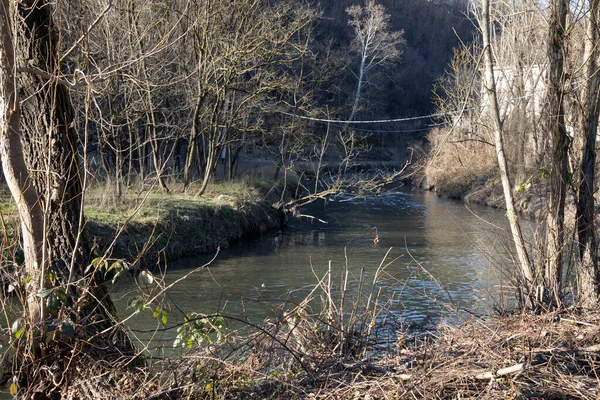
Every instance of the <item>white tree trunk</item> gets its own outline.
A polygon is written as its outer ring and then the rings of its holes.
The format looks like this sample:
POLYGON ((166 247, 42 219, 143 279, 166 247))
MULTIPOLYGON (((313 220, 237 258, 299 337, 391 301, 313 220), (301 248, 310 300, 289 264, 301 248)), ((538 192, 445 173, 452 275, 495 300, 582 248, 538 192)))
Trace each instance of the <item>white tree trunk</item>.
POLYGON ((40 272, 43 266, 44 218, 39 196, 34 186, 28 171, 20 136, 20 108, 16 83, 14 50, 12 38, 13 32, 9 21, 13 20, 9 10, 13 10, 9 0, 3 0, 0 12, 0 158, 5 178, 11 193, 16 203, 21 224, 21 230, 26 270, 31 277, 28 300, 29 314, 32 323, 37 324, 41 316, 40 301, 35 295, 40 284, 40 272))
POLYGON ((490 0, 482 0, 482 17, 480 21, 480 25, 483 37, 483 42, 485 77, 485 86, 490 103, 494 126, 494 138, 495 146, 507 211, 507 215, 511 229, 512 235, 520 265, 521 273, 525 281, 525 290, 529 298, 535 291, 535 279, 533 267, 527 251, 517 214, 514 207, 514 201, 508 167, 505 152, 503 140, 503 128, 497 96, 493 66, 490 33, 491 18, 490 7, 490 0))

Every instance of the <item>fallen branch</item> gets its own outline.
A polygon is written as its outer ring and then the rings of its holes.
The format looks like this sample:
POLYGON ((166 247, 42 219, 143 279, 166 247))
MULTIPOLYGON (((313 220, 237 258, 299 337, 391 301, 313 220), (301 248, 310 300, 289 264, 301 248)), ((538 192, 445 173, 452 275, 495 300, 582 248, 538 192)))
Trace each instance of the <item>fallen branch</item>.
POLYGON ((600 344, 596 344, 591 346, 590 346, 584 349, 582 349, 586 352, 600 352, 600 344))
POLYGON ((500 369, 494 373, 490 371, 483 373, 475 375, 473 379, 482 380, 490 380, 499 377, 512 374, 519 373, 525 371, 528 367, 528 363, 521 363, 512 366, 500 369))
POLYGON ((352 364, 342 364, 346 370, 352 371, 361 370, 371 370, 385 375, 386 374, 391 374, 394 372, 392 371, 387 369, 370 363, 358 362, 360 363, 352 364))
POLYGON ((304 214, 296 214, 297 217, 301 217, 308 218, 315 220, 324 224, 328 224, 328 222, 313 216, 304 214))

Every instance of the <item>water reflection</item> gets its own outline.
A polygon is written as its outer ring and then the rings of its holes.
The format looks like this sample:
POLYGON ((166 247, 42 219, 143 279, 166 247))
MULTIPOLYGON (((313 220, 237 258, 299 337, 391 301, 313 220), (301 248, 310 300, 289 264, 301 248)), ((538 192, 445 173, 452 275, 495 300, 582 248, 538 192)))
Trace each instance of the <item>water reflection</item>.
MULTIPOLYGON (((348 265, 352 284, 364 269, 367 281, 371 280, 389 249, 385 279, 380 283, 394 298, 392 309, 401 317, 418 321, 433 313, 447 315, 449 309, 483 310, 490 304, 490 295, 497 299, 497 286, 504 281, 495 264, 509 258, 502 244, 506 228, 503 212, 477 207, 468 209, 461 203, 437 198, 433 193, 406 190, 374 198, 344 202, 338 201, 313 205, 303 212, 328 221, 327 225, 298 219, 282 230, 240 243, 222 252, 210 266, 193 274, 169 290, 168 297, 173 304, 169 324, 181 320, 181 314, 197 311, 209 314, 224 310, 227 314, 257 322, 275 314, 283 301, 299 302, 331 266, 335 281, 340 281, 342 266, 348 265), (482 244, 491 244, 484 252, 482 244), (376 234, 380 243, 373 244, 376 234)), ((170 264, 165 279, 168 285, 209 260, 209 256, 184 259, 170 264)), ((122 283, 117 289, 121 311, 126 314, 127 300, 132 294, 132 281, 122 283)), ((149 313, 136 316, 132 321, 136 327, 156 328, 157 323, 149 313)), ((175 331, 160 333, 166 343, 174 337, 175 331)))

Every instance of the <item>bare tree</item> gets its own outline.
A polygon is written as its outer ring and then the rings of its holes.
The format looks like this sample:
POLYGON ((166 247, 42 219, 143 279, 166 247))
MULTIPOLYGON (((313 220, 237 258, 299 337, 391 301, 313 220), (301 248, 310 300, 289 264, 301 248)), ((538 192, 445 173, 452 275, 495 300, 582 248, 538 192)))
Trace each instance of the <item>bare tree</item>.
POLYGON ((59 38, 53 19, 54 11, 49 1, 14 1, 4 0, 0 11, 1 43, 0 85, 2 102, 0 140, 3 169, 19 211, 25 255, 24 271, 17 272, 24 280, 15 283, 23 297, 24 315, 19 325, 25 333, 16 347, 16 374, 25 386, 39 385, 35 390, 46 396, 60 388, 54 385, 53 370, 63 371, 75 366, 79 355, 115 360, 125 355, 132 355, 133 347, 116 321, 115 309, 95 268, 87 268, 92 262, 92 253, 83 228, 85 222, 82 206, 82 184, 78 151, 78 136, 73 123, 74 113, 57 54, 59 38))
POLYGON ((578 288, 579 300, 583 306, 587 308, 596 306, 600 294, 598 270, 598 245, 594 219, 595 197, 596 139, 598 130, 600 78, 598 60, 600 53, 598 46, 599 34, 600 2, 596 0, 590 0, 585 20, 585 29, 583 63, 582 91, 580 104, 582 117, 581 134, 583 141, 582 155, 580 166, 580 181, 578 186, 576 215, 579 251, 578 288))
POLYGON ((484 71, 484 86, 487 92, 492 114, 494 129, 494 140, 507 211, 507 216, 511 229, 513 241, 515 245, 519 262, 521 273, 524 279, 524 287, 527 297, 534 298, 536 290, 536 278, 531 260, 529 256, 517 214, 515 210, 514 201, 512 190, 512 185, 509 174, 508 163, 505 154, 503 131, 503 122, 501 118, 496 87, 492 54, 490 27, 492 27, 490 5, 490 0, 482 0, 482 8, 480 20, 480 28, 482 33, 483 43, 484 71))
POLYGON ((184 186, 188 187, 192 179, 192 168, 195 162, 201 166, 201 187, 197 194, 203 194, 215 172, 218 161, 234 143, 244 136, 244 132, 257 132, 261 122, 262 107, 259 101, 271 96, 276 97, 289 86, 289 75, 285 73, 286 66, 299 58, 306 50, 307 42, 305 33, 314 17, 314 13, 302 5, 289 1, 273 4, 260 0, 237 0, 232 2, 209 1, 198 4, 195 12, 195 23, 192 29, 193 41, 193 62, 196 66, 194 93, 189 96, 192 105, 192 127, 188 142, 184 173, 184 186))
POLYGON ((398 59, 401 55, 400 46, 406 42, 402 37, 403 31, 390 32, 389 26, 390 16, 386 13, 383 5, 375 4, 375 0, 366 0, 365 6, 355 5, 345 9, 350 18, 348 23, 354 30, 354 38, 352 42, 352 49, 359 54, 360 60, 358 70, 355 74, 357 80, 351 112, 348 120, 353 121, 358 110, 363 88, 369 84, 369 78, 374 69, 385 65, 398 59))
POLYGON ((562 304, 562 268, 564 252, 566 248, 564 218, 568 179, 568 150, 571 143, 566 130, 564 105, 566 76, 565 71, 565 55, 567 54, 566 31, 568 0, 552 0, 549 21, 547 56, 548 60, 547 87, 547 102, 544 120, 546 130, 551 136, 550 195, 546 220, 546 255, 544 276, 547 293, 545 293, 546 301, 558 305, 562 304))

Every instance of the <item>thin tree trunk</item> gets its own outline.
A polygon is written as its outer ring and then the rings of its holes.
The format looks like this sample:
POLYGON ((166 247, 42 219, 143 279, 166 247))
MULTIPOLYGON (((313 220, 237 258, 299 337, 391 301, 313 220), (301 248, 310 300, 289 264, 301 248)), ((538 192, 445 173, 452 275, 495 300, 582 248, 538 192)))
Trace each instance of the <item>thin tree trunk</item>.
POLYGON ((240 145, 233 153, 229 152, 230 156, 229 158, 228 179, 232 180, 236 174, 238 162, 239 162, 239 157, 242 150, 242 145, 240 145))
POLYGON ((197 142, 200 135, 199 119, 199 115, 203 100, 204 97, 199 96, 196 102, 192 119, 192 129, 187 148, 184 167, 184 191, 187 191, 192 179, 192 168, 198 156, 198 151, 197 142))
POLYGON ((121 139, 119 133, 113 137, 115 137, 115 194, 116 200, 120 201, 122 197, 122 183, 123 179, 122 175, 124 167, 123 158, 123 153, 121 139))
POLYGON ((566 16, 568 12, 568 0, 553 0, 549 24, 549 31, 548 56, 549 60, 547 86, 547 114, 545 118, 546 127, 552 138, 552 156, 550 172, 550 194, 546 224, 546 249, 545 276, 548 301, 559 307, 562 303, 562 272, 563 254, 565 250, 564 229, 564 213, 567 190, 568 168, 568 150, 570 142, 566 131, 563 100, 565 95, 564 88, 565 79, 564 72, 564 58, 566 49, 565 40, 565 34, 566 16))
MULTIPOLYGON (((349 115, 348 121, 353 121, 356 115, 361 95, 362 86, 363 86, 365 67, 367 48, 362 50, 361 58, 361 62, 359 70, 359 75, 357 85, 355 92, 353 104, 350 116, 349 115)), ((348 125, 346 124, 344 129, 346 129, 348 125)))
POLYGON ((27 302, 24 312, 27 319, 27 362, 18 369, 23 384, 37 384, 41 391, 40 397, 66 386, 74 374, 64 373, 59 388, 54 371, 67 371, 78 356, 85 354, 86 359, 114 359, 133 354, 133 347, 120 327, 115 324, 115 308, 101 281, 104 275, 88 269, 92 255, 89 244, 83 231, 82 188, 78 151, 78 137, 73 127, 74 114, 67 89, 56 79, 47 77, 58 77, 61 70, 56 56, 58 39, 52 19, 53 10, 48 2, 37 0, 23 0, 17 3, 3 0, 0 18, 2 56, 0 60, 1 119, 0 148, 3 167, 19 210, 23 230, 22 235, 25 251, 26 271, 29 278, 26 284, 27 302), (48 325, 63 327, 69 323, 77 334, 70 337, 60 328, 48 333, 48 325), (23 65, 43 73, 21 72, 15 77, 15 66, 23 65), (57 297, 58 307, 46 302, 49 297, 59 293, 65 294, 57 297), (8 21, 20 21, 13 32, 8 21), (40 367, 40 363, 51 367, 40 367))
POLYGON ((126 116, 127 124, 127 128, 129 139, 129 147, 127 148, 128 156, 128 169, 126 182, 128 188, 132 185, 132 178, 134 170, 134 151, 135 145, 134 134, 134 130, 128 112, 126 116))
POLYGON ((132 29, 135 36, 132 40, 135 42, 135 49, 137 52, 144 81, 144 86, 143 91, 146 98, 146 105, 148 109, 146 113, 146 126, 145 130, 147 135, 149 135, 149 140, 156 174, 159 185, 165 192, 169 193, 168 187, 162 175, 164 166, 160 156, 160 146, 158 142, 157 127, 155 116, 154 103, 152 97, 152 90, 149 81, 150 77, 147 70, 144 51, 141 41, 142 40, 135 16, 134 2, 130 2, 130 11, 129 16, 132 29))
POLYGON ((598 59, 600 52, 598 48, 599 30, 598 22, 600 9, 600 0, 590 0, 586 25, 583 86, 581 99, 582 103, 582 123, 583 147, 580 168, 581 173, 577 197, 577 210, 576 214, 580 263, 578 271, 578 295, 581 305, 586 308, 597 306, 599 297, 598 254, 598 246, 594 223, 594 206, 596 151, 595 146, 598 127, 599 106, 600 75, 598 69, 598 59))
POLYGON ((530 300, 535 294, 536 279, 531 261, 528 254, 524 238, 521 229, 517 213, 515 212, 514 201, 509 173, 508 165, 505 154, 503 138, 503 125, 500 115, 500 111, 497 97, 496 86, 494 75, 490 35, 491 16, 490 9, 490 0, 482 0, 482 19, 480 25, 483 37, 485 78, 485 87, 488 94, 488 98, 491 104, 494 127, 494 134, 495 146, 504 194, 507 211, 507 215, 509 222, 513 239, 516 249, 522 275, 524 279, 525 291, 530 300))
POLYGON ((136 131, 138 160, 139 167, 139 171, 140 183, 143 184, 145 180, 147 171, 146 162, 147 155, 146 154, 146 138, 145 140, 146 133, 144 129, 142 129, 142 123, 139 119, 136 123, 137 127, 136 131))
MULTIPOLYGON (((201 187, 195 196, 202 196, 206 190, 211 179, 213 175, 219 159, 220 154, 218 142, 214 140, 208 140, 208 146, 206 160, 201 187)), ((219 136, 218 134, 215 136, 219 136)))
POLYGON ((40 272, 44 267, 43 250, 44 232, 39 228, 44 226, 44 217, 39 195, 28 171, 27 164, 20 136, 20 110, 18 93, 14 68, 15 64, 15 57, 12 39, 13 33, 10 24, 14 10, 9 11, 11 7, 9 0, 3 0, 0 12, 0 80, 0 158, 5 178, 12 195, 16 202, 21 225, 24 256, 27 273, 30 277, 28 304, 29 315, 31 324, 38 324, 41 320, 41 305, 36 295, 40 282, 40 272))

